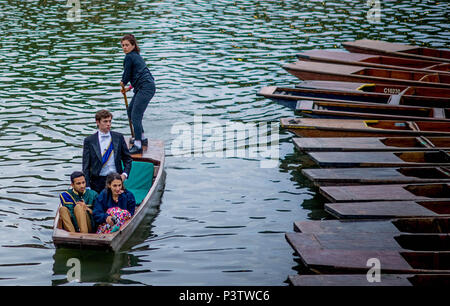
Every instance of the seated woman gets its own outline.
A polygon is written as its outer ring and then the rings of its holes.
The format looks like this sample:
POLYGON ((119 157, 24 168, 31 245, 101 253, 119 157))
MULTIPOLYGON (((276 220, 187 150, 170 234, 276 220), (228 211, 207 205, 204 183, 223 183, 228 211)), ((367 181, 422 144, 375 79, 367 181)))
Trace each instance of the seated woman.
POLYGON ((124 188, 121 176, 117 173, 110 173, 106 179, 106 187, 99 194, 95 202, 93 213, 95 222, 99 225, 97 229, 97 234, 102 234, 114 232, 129 219, 134 215, 136 204, 134 195, 129 191, 124 188))

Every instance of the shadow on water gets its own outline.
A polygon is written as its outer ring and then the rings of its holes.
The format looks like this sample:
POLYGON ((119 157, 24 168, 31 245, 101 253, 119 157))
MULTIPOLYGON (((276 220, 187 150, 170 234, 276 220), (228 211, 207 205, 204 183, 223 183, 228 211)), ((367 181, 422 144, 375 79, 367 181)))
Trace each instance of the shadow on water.
POLYGON ((300 206, 308 212, 308 219, 312 220, 335 219, 324 211, 325 198, 318 193, 318 188, 300 171, 307 168, 317 168, 317 165, 310 159, 308 155, 298 150, 293 146, 292 153, 287 154, 281 161, 280 168, 287 172, 289 172, 291 176, 291 181, 295 182, 298 188, 303 188, 310 192, 313 196, 311 199, 304 199, 300 206))

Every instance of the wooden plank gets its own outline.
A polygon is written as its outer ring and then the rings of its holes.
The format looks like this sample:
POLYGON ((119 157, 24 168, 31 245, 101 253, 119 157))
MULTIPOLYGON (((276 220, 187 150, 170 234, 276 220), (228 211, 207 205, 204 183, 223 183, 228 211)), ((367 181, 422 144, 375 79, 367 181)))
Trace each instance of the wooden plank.
MULTIPOLYGON (((355 202, 331 203, 325 204, 324 210, 326 211, 339 219, 383 219, 400 218, 423 217, 432 217, 441 216, 450 217, 450 214, 439 214, 421 205, 416 201, 389 201, 375 202, 369 201, 371 202, 355 202)), ((450 209, 450 201, 446 201, 441 203, 450 209)))
POLYGON ((364 232, 369 233, 388 232, 397 233, 401 232, 406 233, 441 233, 450 234, 450 217, 421 217, 419 218, 406 218, 383 220, 367 220, 362 219, 358 220, 332 220, 310 221, 298 221, 294 222, 294 230, 298 232, 311 233, 334 233, 336 234, 342 232, 364 232))
POLYGON ((367 67, 404 70, 424 72, 431 73, 436 72, 447 73, 449 69, 449 64, 443 64, 438 61, 434 61, 388 56, 349 52, 333 50, 308 50, 296 55, 298 59, 303 60, 317 62, 322 62, 338 64, 363 66, 367 67))
POLYGON ((310 220, 306 221, 294 221, 294 231, 304 233, 332 233, 353 232, 376 233, 386 232, 391 233, 400 233, 400 230, 389 220, 379 220, 375 221, 359 220, 358 221, 352 220, 351 221, 345 220, 327 220, 313 221, 310 220))
POLYGON ((446 155, 446 151, 407 151, 401 152, 307 152, 308 156, 316 163, 322 167, 412 167, 435 166, 450 166, 450 163, 446 155))
POLYGON ((389 138, 385 137, 348 137, 344 138, 340 137, 313 137, 293 138, 293 142, 296 148, 301 151, 405 151, 409 150, 413 151, 436 150, 443 150, 450 149, 450 137, 431 137, 427 138, 422 136, 420 137, 393 137, 389 138), (437 146, 432 142, 435 141, 437 146))
POLYGON ((438 78, 434 79, 428 79, 424 82, 419 79, 427 74, 423 73, 401 70, 387 69, 371 68, 359 66, 342 65, 317 62, 296 61, 298 62, 283 65, 284 69, 301 80, 322 80, 337 81, 360 82, 396 84, 406 86, 415 86, 441 88, 450 88, 450 81, 447 74, 437 73, 438 78))
POLYGON ((373 54, 379 54, 399 57, 420 59, 443 62, 450 62, 450 51, 442 49, 425 48, 411 45, 374 40, 363 39, 350 42, 345 42, 341 44, 350 52, 359 52, 373 54))
MULTIPOLYGON (((288 279, 292 286, 365 286, 414 286, 409 279, 415 275, 407 274, 382 274, 380 278, 380 282, 369 282, 366 274, 343 274, 339 275, 290 275, 288 279)), ((448 281, 449 276, 445 278, 446 282, 445 283, 443 277, 443 284, 447 284, 448 281)))
POLYGON ((428 184, 404 184, 382 185, 341 186, 327 186, 319 188, 319 192, 329 200, 332 202, 343 202, 366 201, 396 201, 411 200, 415 201, 420 200, 448 200, 450 197, 450 192, 447 184, 433 183, 428 184))
POLYGON ((296 118, 289 117, 280 119, 281 127, 285 128, 299 136, 306 137, 394 137, 417 136, 446 136, 450 135, 450 122, 414 121, 419 128, 419 130, 413 130, 408 126, 408 121, 400 120, 360 120, 338 119, 326 119, 296 118))
POLYGON ((308 169, 301 169, 302 173, 317 186, 363 185, 370 184, 388 184, 411 183, 427 183, 450 182, 450 173, 443 168, 435 167, 394 167, 390 168, 382 167, 374 168, 330 168, 308 169))

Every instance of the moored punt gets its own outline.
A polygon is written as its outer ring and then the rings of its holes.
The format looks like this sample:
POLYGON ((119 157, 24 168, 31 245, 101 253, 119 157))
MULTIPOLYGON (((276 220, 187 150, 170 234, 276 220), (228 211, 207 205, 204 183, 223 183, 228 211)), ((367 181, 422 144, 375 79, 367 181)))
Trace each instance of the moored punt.
POLYGON ((385 84, 395 84, 407 86, 416 86, 442 88, 450 88, 450 75, 446 73, 429 73, 401 70, 373 68, 358 66, 343 65, 315 62, 299 61, 283 65, 284 69, 301 80, 323 80, 334 81, 357 82, 369 82, 385 84))
POLYGON ((309 157, 317 164, 322 167, 415 167, 430 166, 434 167, 441 166, 450 166, 450 155, 448 151, 414 151, 392 152, 364 152, 364 153, 356 151, 357 152, 308 152, 309 157))
POLYGON ((330 168, 308 169, 302 169, 302 173, 317 186, 359 185, 374 184, 388 184, 411 183, 427 183, 450 182, 450 169, 443 167, 408 167, 386 168, 381 167, 379 168, 330 168))
POLYGON ((443 62, 450 62, 450 51, 447 50, 428 48, 398 43, 393 43, 384 41, 363 39, 349 42, 341 43, 349 52, 357 52, 373 54, 389 55, 390 56, 412 58, 443 62))
MULTIPOLYGON (((406 248, 402 248, 399 244, 395 245, 388 237, 393 233, 380 233, 376 235, 372 233, 349 233, 344 236, 341 232, 337 235, 330 234, 326 236, 310 235, 298 233, 287 233, 285 238, 299 256, 303 264, 312 272, 323 274, 367 273, 368 269, 367 263, 370 258, 378 258, 382 274, 389 273, 399 273, 403 274, 412 273, 435 273, 450 274, 450 251, 410 251, 406 249, 413 248, 426 249, 430 246, 447 248, 446 244, 441 242, 439 238, 430 243, 423 234, 414 238, 423 237, 418 239, 405 239, 402 243, 406 248), (384 239, 383 243, 379 242, 384 239)), ((443 240, 448 240, 448 235, 444 235, 443 240)))
POLYGON ((445 200, 450 199, 450 191, 449 184, 445 183, 428 183, 426 184, 404 184, 370 185, 348 186, 324 186, 319 188, 320 193, 331 202, 351 202, 374 201, 406 201, 410 200, 415 201, 438 200, 445 200))
POLYGON ((397 105, 381 105, 374 103, 355 103, 335 102, 304 100, 300 100, 297 104, 295 112, 309 117, 330 118, 372 119, 389 120, 419 120, 442 121, 450 121, 450 109, 446 108, 435 108, 397 105))
POLYGON ((292 118, 280 118, 281 127, 287 129, 298 136, 307 137, 388 137, 417 136, 450 136, 450 122, 416 121, 384 120, 357 120, 335 119, 292 118))
POLYGON ((450 217, 450 201, 446 200, 438 200, 434 201, 388 201, 366 202, 354 202, 332 203, 325 204, 325 211, 339 219, 383 219, 400 218, 423 217, 450 217))
POLYGON ((363 53, 353 53, 342 51, 318 50, 308 50, 296 55, 301 60, 317 62, 324 62, 338 64, 363 66, 377 68, 387 69, 406 70, 429 73, 450 73, 450 63, 444 63, 437 61, 422 60, 416 59, 395 57, 369 54, 363 53))
POLYGON ((370 93, 379 93, 393 95, 401 94, 427 97, 450 98, 450 89, 446 88, 440 88, 400 85, 375 83, 353 82, 334 81, 312 80, 306 80, 296 85, 296 88, 341 91, 354 91, 370 93))
POLYGON ((421 136, 419 137, 385 137, 381 138, 377 137, 348 137, 344 138, 340 137, 313 137, 294 138, 293 140, 295 147, 299 150, 304 152, 313 151, 419 151, 442 150, 450 150, 450 137, 427 137, 421 136))
POLYGON ((125 223, 118 231, 110 234, 100 234, 90 233, 86 234, 69 232, 63 229, 61 221, 59 217, 59 208, 57 211, 53 227, 53 242, 57 248, 64 247, 82 249, 86 248, 111 250, 116 251, 128 240, 145 216, 148 208, 159 205, 160 198, 164 189, 165 179, 164 163, 165 159, 164 148, 164 142, 157 140, 149 140, 148 149, 141 154, 132 155, 133 161, 132 169, 129 177, 126 182, 126 187, 134 193, 138 205, 132 218, 125 223))
POLYGON ((270 86, 262 88, 257 94, 258 95, 264 96, 292 109, 295 109, 298 101, 301 100, 326 101, 331 102, 349 102, 359 103, 363 102, 384 104, 417 106, 438 107, 450 107, 450 97, 422 96, 404 94, 400 95, 393 95, 381 93, 376 93, 353 90, 346 91, 340 90, 315 89, 303 88, 293 88, 270 86))
POLYGON ((414 286, 423 287, 421 286, 432 287, 438 286, 440 287, 444 286, 448 287, 450 284, 450 274, 383 274, 380 282, 369 282, 366 273, 361 274, 319 275, 290 275, 288 279, 291 285, 296 286, 414 286))
MULTIPOLYGON (((362 250, 360 251, 377 250, 410 251, 432 251, 441 252, 450 251, 450 235, 446 234, 420 233, 402 233, 382 232, 378 233, 356 232, 324 233, 303 233, 294 232, 285 234, 285 235, 290 244, 302 248, 330 250, 362 250)), ((450 266, 450 261, 446 264, 450 266)), ((450 256, 450 252, 446 253, 450 256)))
POLYGON ((298 221, 294 222, 294 229, 296 232, 311 233, 329 233, 352 232, 359 232, 374 233, 385 232, 398 233, 402 232, 407 233, 450 233, 450 218, 442 217, 422 217, 420 218, 407 218, 383 220, 328 220, 314 221, 310 220, 306 221, 298 221))

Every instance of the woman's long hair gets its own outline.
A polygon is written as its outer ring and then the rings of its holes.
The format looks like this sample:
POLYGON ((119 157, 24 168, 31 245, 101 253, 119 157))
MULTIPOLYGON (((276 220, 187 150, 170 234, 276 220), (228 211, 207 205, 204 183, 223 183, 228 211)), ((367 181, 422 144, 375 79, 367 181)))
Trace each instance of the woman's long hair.
POLYGON ((131 45, 135 46, 134 50, 138 53, 140 53, 140 49, 137 44, 137 41, 133 34, 126 34, 122 37, 121 42, 125 40, 129 41, 131 45))

